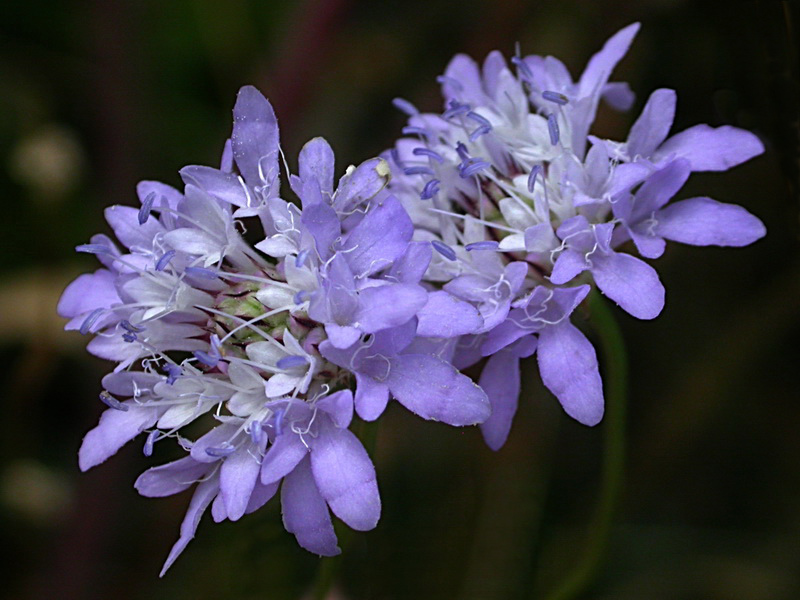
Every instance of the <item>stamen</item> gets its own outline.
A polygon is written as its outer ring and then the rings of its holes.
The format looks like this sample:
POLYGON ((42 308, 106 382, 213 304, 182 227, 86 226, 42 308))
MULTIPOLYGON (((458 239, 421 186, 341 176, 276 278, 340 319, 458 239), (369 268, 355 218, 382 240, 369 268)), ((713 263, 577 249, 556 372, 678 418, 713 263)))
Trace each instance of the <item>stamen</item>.
POLYGON ((310 295, 309 291, 304 290, 300 290, 295 294, 293 299, 295 304, 299 305, 306 301, 310 295))
POLYGON ((156 196, 156 192, 152 192, 146 196, 138 213, 138 221, 139 225, 143 225, 148 219, 150 215, 156 196))
POLYGON ((448 106, 449 107, 442 115, 443 119, 449 120, 456 116, 464 114, 470 111, 471 109, 470 105, 465 103, 460 103, 453 99, 449 101, 448 106))
POLYGON ((184 271, 187 275, 210 280, 218 278, 218 273, 214 270, 202 267, 186 267, 184 271))
MULTIPOLYGON (((429 131, 423 128, 415 126, 406 126, 401 129, 402 134, 407 135, 418 135, 427 137, 430 135, 429 131)), ((397 162, 399 165, 399 161, 394 161, 397 162)))
POLYGON ((123 340, 128 343, 131 343, 137 340, 137 338, 136 334, 132 333, 126 333, 122 335, 123 340))
POLYGON ((285 409, 281 409, 276 412, 274 420, 274 424, 276 435, 281 435, 283 431, 283 418, 285 413, 285 409))
POLYGON ((128 411, 130 407, 128 405, 124 404, 110 394, 107 390, 103 390, 99 395, 99 399, 105 404, 109 407, 116 410, 124 411, 128 411))
POLYGON ((423 200, 427 200, 432 198, 439 192, 439 188, 440 182, 438 179, 432 179, 427 182, 423 188, 422 192, 420 194, 420 198, 423 200))
POLYGON ((535 165, 531 170, 527 182, 527 187, 529 192, 532 194, 535 186, 536 177, 541 173, 542 173, 543 169, 541 165, 535 165))
POLYGON ((459 156, 463 161, 467 161, 471 158, 468 151, 466 147, 461 141, 456 144, 456 150, 459 156))
POLYGON ((250 432, 251 440, 254 445, 259 445, 263 439, 264 435, 264 431, 262 427, 262 423, 259 421, 251 423, 250 432))
POLYGON ((163 369, 166 374, 167 372, 167 384, 173 385, 176 380, 184 373, 181 367, 175 364, 171 363, 167 363, 163 369))
POLYGON ((469 136, 469 141, 473 142, 479 138, 482 135, 489 133, 492 130, 491 126, 480 126, 473 131, 469 136))
POLYGON ((497 250, 499 246, 499 242, 492 240, 487 240, 483 241, 467 244, 464 248, 468 251, 479 250, 497 250))
POLYGON ((412 152, 413 154, 419 156, 426 156, 432 158, 440 163, 444 163, 444 158, 438 153, 434 151, 427 148, 421 147, 417 147, 412 152))
POLYGON ((229 456, 235 452, 236 448, 232 446, 227 446, 225 447, 209 447, 205 449, 206 454, 212 457, 217 458, 223 458, 229 456))
POLYGON ((410 116, 414 115, 419 114, 419 110, 410 102, 402 98, 393 98, 392 103, 396 108, 410 116))
POLYGON ((299 355, 290 355, 284 357, 277 361, 276 366, 280 369, 288 369, 299 366, 308 364, 308 360, 304 357, 299 355))
POLYGON ((304 249, 297 254, 295 261, 295 267, 299 268, 303 267, 309 254, 309 249, 304 249))
POLYGON ((474 158, 464 162, 459 165, 459 173, 461 177, 465 179, 470 177, 491 166, 491 164, 482 160, 474 158))
POLYGON ((562 106, 568 104, 568 99, 565 95, 558 92, 550 91, 549 90, 542 92, 542 97, 546 100, 557 104, 562 106))
POLYGON ((413 166, 404 169, 404 174, 409 176, 416 175, 428 175, 432 176, 436 174, 429 167, 421 166, 413 166))
POLYGON ((147 437, 143 448, 143 452, 144 456, 149 457, 152 455, 154 444, 159 433, 160 433, 157 428, 149 433, 147 437))
POLYGON ((528 65, 520 56, 512 56, 510 60, 516 67, 517 65, 518 70, 524 77, 530 81, 532 81, 534 78, 533 74, 528 65))
POLYGON ((212 353, 207 353, 199 350, 193 352, 194 357, 201 363, 209 367, 216 367, 220 360, 220 356, 216 356, 212 353))
POLYGON ((547 120, 550 139, 552 145, 557 145, 559 142, 559 128, 555 114, 548 114, 547 120))
POLYGON ((163 271, 171 260, 176 254, 176 250, 169 250, 160 257, 155 266, 155 271, 163 271))
POLYGON ((82 335, 86 335, 102 313, 104 312, 105 308, 97 308, 92 311, 85 319, 81 325, 79 331, 82 335))
POLYGON ((455 251, 451 247, 444 243, 438 240, 432 240, 431 243, 434 249, 440 254, 446 258, 451 261, 455 261, 457 258, 455 251))
POLYGON ((467 117, 478 123, 479 125, 491 127, 491 123, 484 117, 477 113, 471 111, 467 113, 467 117))
POLYGON ((119 324, 122 328, 131 333, 139 333, 145 331, 145 327, 133 325, 127 320, 122 320, 119 324))

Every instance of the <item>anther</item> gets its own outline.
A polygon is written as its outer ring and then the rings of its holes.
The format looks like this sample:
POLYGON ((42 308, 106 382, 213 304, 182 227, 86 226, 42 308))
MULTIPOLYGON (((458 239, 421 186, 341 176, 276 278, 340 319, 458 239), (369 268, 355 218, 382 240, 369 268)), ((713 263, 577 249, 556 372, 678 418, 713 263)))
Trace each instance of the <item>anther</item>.
POLYGON ((203 279, 218 279, 218 274, 214 270, 202 267, 186 267, 184 271, 187 275, 194 276, 203 279))
POLYGON ((416 175, 428 175, 432 176, 435 174, 431 168, 423 166, 411 166, 413 167, 408 167, 403 170, 405 175, 409 176, 416 175))
POLYGON ((145 328, 141 326, 137 326, 132 324, 127 320, 122 320, 119 324, 122 328, 131 333, 139 333, 145 331, 145 328))
POLYGON ((264 432, 260 421, 251 423, 250 432, 251 440, 254 445, 259 445, 263 439, 264 432))
POLYGON ((470 159, 469 153, 466 147, 461 141, 456 144, 456 150, 460 158, 465 161, 470 159))
POLYGON ((562 106, 568 104, 568 99, 565 95, 558 92, 550 91, 543 91, 541 95, 544 99, 562 106))
POLYGON ((99 399, 105 404, 109 407, 116 410, 125 411, 129 411, 129 406, 121 402, 113 396, 106 390, 103 390, 99 395, 99 399))
POLYGON ((551 114, 547 116, 547 121, 551 144, 556 146, 559 142, 559 128, 555 114, 551 114))
POLYGON ((541 165, 536 165, 532 168, 528 177, 527 184, 528 191, 532 194, 534 189, 536 178, 543 170, 541 165))
POLYGON ((159 429, 155 429, 149 433, 145 441, 143 448, 143 452, 144 456, 149 457, 152 455, 154 444, 159 433, 159 429))
POLYGON ((138 222, 141 226, 147 221, 150 215, 156 196, 156 192, 152 192, 146 196, 138 213, 138 222))
POLYGON ((429 136, 429 131, 423 128, 415 126, 404 126, 401 131, 403 135, 416 135, 425 136, 425 137, 429 136))
POLYGON ((413 150, 412 153, 418 156, 426 156, 432 158, 440 163, 444 163, 444 158, 438 153, 434 151, 424 147, 418 147, 413 150))
POLYGON ((232 446, 227 446, 225 447, 209 447, 205 449, 206 454, 212 457, 217 458, 223 458, 229 456, 235 452, 236 448, 232 446))
POLYGON ((437 179, 430 179, 425 185, 422 190, 419 197, 423 200, 427 200, 432 198, 438 193, 439 189, 440 181, 437 179))
POLYGON ((460 103, 453 99, 448 102, 448 108, 443 114, 442 112, 442 117, 447 120, 451 119, 456 116, 464 114, 470 111, 471 109, 470 105, 465 103, 460 103))
POLYGON ((279 409, 275 414, 274 423, 275 431, 276 435, 281 435, 283 431, 283 419, 285 411, 284 409, 279 409))
POLYGON ((499 242, 492 240, 486 240, 468 244, 464 247, 467 251, 482 250, 497 250, 499 246, 499 242))
POLYGON ((155 266, 156 271, 163 271, 167 265, 172 259, 176 254, 176 250, 169 250, 160 257, 155 266))
POLYGON ((303 267, 309 254, 309 249, 304 249, 299 252, 296 257, 295 262, 295 267, 299 268, 303 267))
POLYGON ((470 177, 491 166, 491 164, 485 161, 478 159, 470 159, 472 160, 463 162, 459 167, 459 173, 461 177, 465 179, 470 177))
POLYGON ((516 67, 517 65, 518 70, 524 77, 530 81, 534 80, 533 74, 528 65, 521 57, 517 56, 513 56, 510 60, 516 67))
POLYGON ((181 367, 175 364, 169 363, 164 366, 163 370, 167 374, 167 378, 166 383, 170 385, 174 384, 178 377, 182 375, 183 371, 181 367))
POLYGON ((299 355, 290 355, 284 357, 277 361, 276 366, 280 369, 288 369, 299 366, 308 364, 308 360, 304 357, 299 355))
POLYGON ((106 310, 102 308, 97 308, 92 311, 84 320, 79 329, 79 331, 82 335, 86 335, 102 313, 106 310))
POLYGON ((431 243, 434 249, 440 254, 446 258, 451 261, 455 261, 457 257, 455 251, 451 247, 444 243, 438 240, 432 240, 431 243))
POLYGON ((201 363, 209 367, 216 367, 220 360, 220 356, 212 353, 207 353, 199 350, 193 352, 194 357, 201 363))

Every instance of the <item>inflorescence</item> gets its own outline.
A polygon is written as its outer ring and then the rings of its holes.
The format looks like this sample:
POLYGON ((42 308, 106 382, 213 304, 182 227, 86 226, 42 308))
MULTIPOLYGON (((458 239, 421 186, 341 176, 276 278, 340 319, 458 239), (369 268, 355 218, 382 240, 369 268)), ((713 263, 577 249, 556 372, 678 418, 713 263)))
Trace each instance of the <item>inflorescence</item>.
POLYGON ((332 147, 320 137, 302 147, 296 176, 283 167, 298 204, 283 200, 277 119, 268 101, 253 87, 243 87, 236 100, 232 138, 225 144, 220 167, 188 166, 181 170, 184 191, 150 180, 138 184, 139 208, 111 206, 105 215, 119 243, 100 233, 76 250, 97 256, 103 267, 70 283, 57 307, 70 329, 93 335, 87 350, 118 365, 104 380, 100 399, 108 408, 80 446, 80 469, 95 467, 141 433, 146 457, 161 440, 175 441, 187 456, 145 471, 135 485, 144 496, 167 496, 195 487, 178 539, 164 566, 165 572, 190 541, 207 508, 215 521, 236 520, 266 504, 279 490, 284 524, 301 546, 321 556, 340 553, 329 511, 357 531, 375 528, 381 509, 375 470, 365 448, 349 429, 355 413, 366 422, 379 418, 391 397, 421 417, 456 426, 480 424, 487 445, 499 450, 508 436, 519 397, 520 359, 536 354, 542 381, 573 419, 595 426, 603 416, 603 391, 594 347, 569 318, 594 286, 634 317, 652 320, 664 306, 664 289, 654 269, 638 257, 659 258, 667 240, 696 245, 745 246, 765 235, 763 223, 742 208, 703 197, 672 201, 692 171, 723 171, 763 152, 755 135, 732 127, 695 126, 669 137, 677 100, 673 90, 655 90, 623 143, 589 135, 601 98, 620 111, 633 105, 629 86, 607 80, 639 29, 636 23, 613 35, 576 82, 555 57, 514 56, 509 63, 495 51, 479 66, 467 56, 457 55, 439 79, 445 100, 442 113, 423 113, 403 98, 394 103, 409 116, 401 140, 382 156, 348 168, 336 183, 332 147), (458 371, 487 358, 477 383, 458 371), (245 225, 263 231, 263 239, 252 247, 242 235, 245 225))

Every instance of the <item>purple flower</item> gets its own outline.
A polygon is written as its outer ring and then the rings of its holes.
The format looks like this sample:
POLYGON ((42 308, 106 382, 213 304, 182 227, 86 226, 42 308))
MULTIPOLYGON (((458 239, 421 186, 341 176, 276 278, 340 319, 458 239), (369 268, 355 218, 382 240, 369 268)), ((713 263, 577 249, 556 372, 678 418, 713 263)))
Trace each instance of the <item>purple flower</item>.
POLYGON ((554 57, 516 56, 508 63, 498 51, 489 54, 481 66, 464 54, 454 57, 440 78, 445 107, 439 115, 409 110, 405 136, 384 154, 394 174, 386 192, 401 201, 415 226, 413 239, 430 241, 436 250, 421 282, 441 291, 430 294, 428 304, 417 314, 419 334, 439 334, 449 339, 452 361, 461 369, 489 356, 479 380, 492 405, 492 416, 481 425, 488 445, 497 450, 506 439, 517 406, 520 359, 536 353, 542 379, 570 416, 587 425, 595 425, 603 415, 603 392, 594 349, 569 318, 593 285, 635 318, 652 319, 663 310, 665 291, 654 268, 633 254, 650 259, 661 256, 667 239, 698 245, 744 246, 765 235, 763 224, 744 209, 702 197, 670 202, 692 171, 725 170, 760 154, 764 148, 753 134, 731 127, 694 126, 669 138, 675 111, 675 92, 657 89, 648 101, 624 143, 588 135, 601 98, 618 110, 628 110, 635 99, 627 84, 608 82, 613 70, 626 53, 640 26, 634 23, 615 34, 591 60, 575 81, 561 62, 554 57), (448 309, 455 316, 449 328, 439 324, 448 309), (476 310, 482 322, 474 321, 468 306, 476 310))
POLYGON ((414 226, 399 200, 382 194, 390 170, 380 157, 349 168, 334 187, 334 159, 329 144, 318 137, 301 150, 298 174, 288 178, 303 207, 285 201, 279 195, 277 122, 269 102, 253 87, 241 89, 234 110, 234 129, 219 168, 190 166, 180 171, 186 185, 183 193, 157 182, 142 182, 138 188, 142 208, 115 206, 105 212, 122 250, 107 236, 97 235, 77 250, 96 255, 104 267, 69 284, 58 305, 59 314, 70 319, 67 328, 95 334, 87 349, 119 364, 105 379, 100 399, 109 407, 85 438, 78 455, 82 471, 102 463, 139 434, 145 434, 143 453, 152 455, 155 444, 171 438, 189 454, 185 458, 147 470, 135 485, 144 496, 166 496, 196 486, 178 538, 165 564, 163 574, 192 539, 202 516, 209 507, 214 521, 237 520, 265 504, 280 489, 285 526, 304 548, 323 556, 339 553, 329 510, 353 529, 371 530, 381 514, 375 470, 361 442, 349 431, 354 402, 351 387, 356 387, 356 404, 363 415, 366 374, 330 358, 359 349, 401 328, 411 336, 392 356, 391 393, 417 414, 457 425, 477 424, 490 416, 487 395, 442 358, 409 349, 413 341, 458 336, 484 324, 475 308, 440 291, 431 291, 419 284, 431 260, 430 242, 412 242, 414 226), (237 220, 254 217, 260 221, 266 237, 253 248, 240 236, 237 220), (459 326, 443 327, 434 322, 455 305, 464 315, 459 326), (183 428, 202 419, 208 429, 192 440, 183 428), (419 383, 426 376, 439 387, 429 389, 419 383))

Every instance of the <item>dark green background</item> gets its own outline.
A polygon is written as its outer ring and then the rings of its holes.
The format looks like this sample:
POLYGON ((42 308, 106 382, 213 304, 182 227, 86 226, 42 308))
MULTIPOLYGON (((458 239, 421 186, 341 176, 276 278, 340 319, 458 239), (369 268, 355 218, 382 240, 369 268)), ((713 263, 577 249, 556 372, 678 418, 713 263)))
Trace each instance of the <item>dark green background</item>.
MULTIPOLYGON (((656 0, 420 1, 103 0, 62 2, 6 1, 0 9, 0 380, 2 391, 0 487, 0 590, 10 598, 182 599, 187 598, 302 598, 319 565, 282 528, 276 502, 237 523, 213 525, 207 515, 190 547, 163 580, 156 573, 176 536, 188 496, 156 500, 138 497, 131 483, 149 464, 138 441, 87 475, 77 472, 76 448, 101 411, 99 377, 110 366, 87 355, 78 333, 64 334, 53 310, 61 290, 76 273, 96 268, 91 258, 71 251, 96 231, 106 231, 101 208, 113 203, 134 204, 138 179, 159 179, 178 186, 177 170, 185 164, 217 164, 238 86, 253 82, 276 107, 290 165, 305 139, 326 136, 337 152, 338 170, 384 150, 398 134, 404 119, 389 103, 398 94, 431 111, 441 106, 435 78, 456 51, 482 58, 491 49, 557 55, 577 74, 606 38, 631 21, 642 20, 642 31, 613 79, 630 81, 639 98, 631 115, 600 111, 597 132, 621 139, 648 93, 659 86, 678 89, 676 131, 699 122, 745 126, 763 138, 767 153, 727 174, 695 174, 681 196, 705 195, 744 205, 767 223, 768 237, 747 249, 670 247, 656 265, 667 288, 667 308, 655 322, 640 322, 619 313, 631 357, 629 463, 622 505, 611 535, 608 560, 588 597, 613 600, 789 600, 800 597, 800 353, 800 258, 798 251, 798 154, 797 3, 780 1, 742 2, 656 0)), ((385 512, 376 531, 352 535, 335 587, 334 598, 539 598, 572 566, 581 552, 597 490, 604 426, 588 429, 566 419, 528 364, 520 412, 506 447, 496 454, 485 448, 476 429, 459 430, 421 420, 394 405, 380 422, 375 457, 385 512)))

